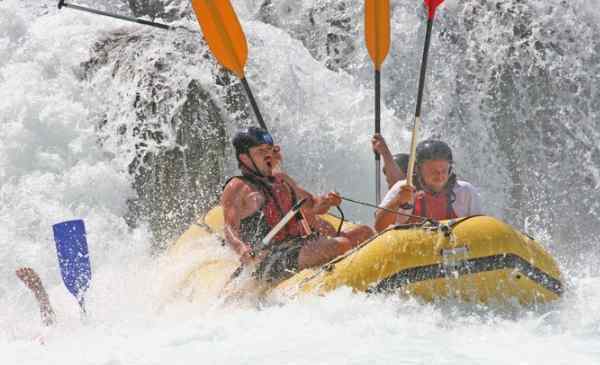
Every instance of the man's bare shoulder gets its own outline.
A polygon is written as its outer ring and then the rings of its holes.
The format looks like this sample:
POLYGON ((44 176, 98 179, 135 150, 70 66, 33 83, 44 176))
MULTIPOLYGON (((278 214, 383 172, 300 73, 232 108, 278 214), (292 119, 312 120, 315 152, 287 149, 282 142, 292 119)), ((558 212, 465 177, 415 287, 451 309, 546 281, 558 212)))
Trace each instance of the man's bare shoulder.
POLYGON ((225 186, 224 191, 233 190, 237 190, 246 186, 246 184, 242 179, 235 177, 229 180, 225 186))
POLYGON ((226 185, 223 191, 222 197, 240 197, 244 196, 244 193, 251 192, 253 189, 247 182, 242 179, 238 178, 232 178, 226 185))

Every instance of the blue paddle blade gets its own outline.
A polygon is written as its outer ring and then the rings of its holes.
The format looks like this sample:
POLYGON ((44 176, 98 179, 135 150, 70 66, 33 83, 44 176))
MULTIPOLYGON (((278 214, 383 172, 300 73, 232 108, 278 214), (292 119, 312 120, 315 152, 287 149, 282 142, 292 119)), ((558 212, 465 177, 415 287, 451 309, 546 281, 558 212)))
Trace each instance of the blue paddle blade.
POLYGON ((66 287, 77 299, 82 306, 83 304, 83 295, 89 286, 91 278, 91 267, 90 263, 84 222, 81 220, 73 220, 53 225, 54 237, 56 244, 58 260, 63 280, 66 287))

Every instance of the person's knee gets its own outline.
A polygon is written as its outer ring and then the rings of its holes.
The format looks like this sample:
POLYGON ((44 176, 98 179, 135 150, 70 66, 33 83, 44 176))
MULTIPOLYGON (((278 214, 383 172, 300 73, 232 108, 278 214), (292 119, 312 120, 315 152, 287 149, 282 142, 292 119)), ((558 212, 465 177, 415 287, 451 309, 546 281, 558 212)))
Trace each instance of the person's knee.
POLYGON ((353 248, 353 244, 352 239, 344 237, 339 237, 335 240, 337 241, 338 250, 337 254, 340 255, 348 251, 353 248))
POLYGON ((358 225, 347 232, 347 237, 348 237, 352 239, 363 241, 369 238, 374 235, 374 232, 372 228, 366 225, 358 225))
POLYGON ((361 225, 360 228, 363 235, 365 239, 369 238, 375 234, 375 231, 369 226, 365 225, 361 225))
POLYGON ((352 239, 346 237, 340 236, 341 237, 323 239, 309 244, 303 247, 300 251, 298 261, 299 265, 299 269, 302 269, 323 264, 343 254, 353 248, 355 245, 352 239))

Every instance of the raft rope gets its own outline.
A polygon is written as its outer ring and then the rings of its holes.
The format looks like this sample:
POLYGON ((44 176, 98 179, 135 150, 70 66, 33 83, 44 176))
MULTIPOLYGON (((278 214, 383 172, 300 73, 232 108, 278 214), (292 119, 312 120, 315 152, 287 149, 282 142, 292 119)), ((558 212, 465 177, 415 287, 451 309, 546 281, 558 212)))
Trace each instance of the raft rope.
POLYGON ((347 197, 341 196, 343 200, 354 203, 360 205, 382 210, 387 212, 406 217, 421 220, 422 222, 421 224, 428 222, 435 224, 439 224, 439 222, 429 218, 423 216, 419 216, 400 212, 389 209, 376 205, 360 201, 355 200, 347 197))

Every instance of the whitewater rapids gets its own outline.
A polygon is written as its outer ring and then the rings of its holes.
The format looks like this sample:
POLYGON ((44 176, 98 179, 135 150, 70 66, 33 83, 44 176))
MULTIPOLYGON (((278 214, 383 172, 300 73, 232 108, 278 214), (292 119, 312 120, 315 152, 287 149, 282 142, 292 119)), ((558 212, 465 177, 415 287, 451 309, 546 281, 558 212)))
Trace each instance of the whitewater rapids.
MULTIPOLYGON (((64 365, 235 364, 600 364, 600 276, 594 259, 578 261, 576 255, 562 260, 577 261, 563 271, 569 285, 563 300, 540 308, 501 309, 455 303, 426 304, 390 297, 371 297, 341 289, 325 297, 310 297, 281 305, 223 307, 213 300, 201 305, 164 298, 165 278, 161 259, 152 253, 149 227, 129 228, 123 218, 127 210, 126 199, 134 194, 124 158, 118 151, 97 145, 96 127, 89 121, 102 110, 88 84, 76 76, 80 65, 89 57, 90 47, 107 32, 116 29, 139 29, 113 20, 55 9, 55 4, 20 0, 0 0, 0 363, 7 365, 60 364, 64 365), (93 275, 87 301, 90 318, 81 322, 76 302, 61 284, 50 228, 54 222, 83 217, 87 224, 93 275), (13 273, 20 266, 33 266, 45 283, 57 315, 57 326, 43 329, 33 297, 13 273)), ((249 62, 249 78, 259 74, 269 56, 282 56, 284 46, 294 49, 284 60, 290 69, 273 70, 273 80, 283 74, 289 77, 259 92, 259 98, 289 107, 270 111, 271 115, 294 115, 279 128, 284 144, 290 146, 288 170, 312 189, 321 192, 328 188, 326 180, 368 201, 373 190, 371 181, 358 185, 346 176, 372 176, 372 155, 368 147, 371 113, 372 102, 370 90, 348 74, 330 72, 281 31, 252 19, 238 0, 243 25, 255 55, 249 62), (321 161, 325 179, 317 180, 305 175, 307 161, 321 161), (301 151, 295 146, 308 135, 315 137, 306 157, 295 158, 301 151), (310 124, 296 136, 288 133, 300 119, 310 124), (320 138, 312 135, 312 129, 329 127, 320 138), (357 136, 350 145, 344 139, 349 130, 357 136), (289 110, 300 101, 307 110, 289 110), (341 158, 359 167, 337 165, 341 158), (333 96, 329 103, 320 100, 323 94, 333 96)), ((472 178, 491 180, 481 186, 485 197, 492 202, 492 214, 508 200, 501 189, 509 172, 497 168, 492 172, 469 165, 472 178)), ((399 136, 393 148, 407 144, 406 130, 391 126, 389 131, 399 136)), ((372 212, 355 210, 355 216, 366 222, 372 212)), ((387 108, 383 113, 389 120, 399 120, 387 108)), ((469 150, 461 147, 460 154, 465 159, 469 150)), ((194 263, 185 261, 176 271, 194 263)), ((197 25, 191 21, 185 25, 191 29, 197 25)), ((407 22, 417 21, 407 15, 407 22)))

